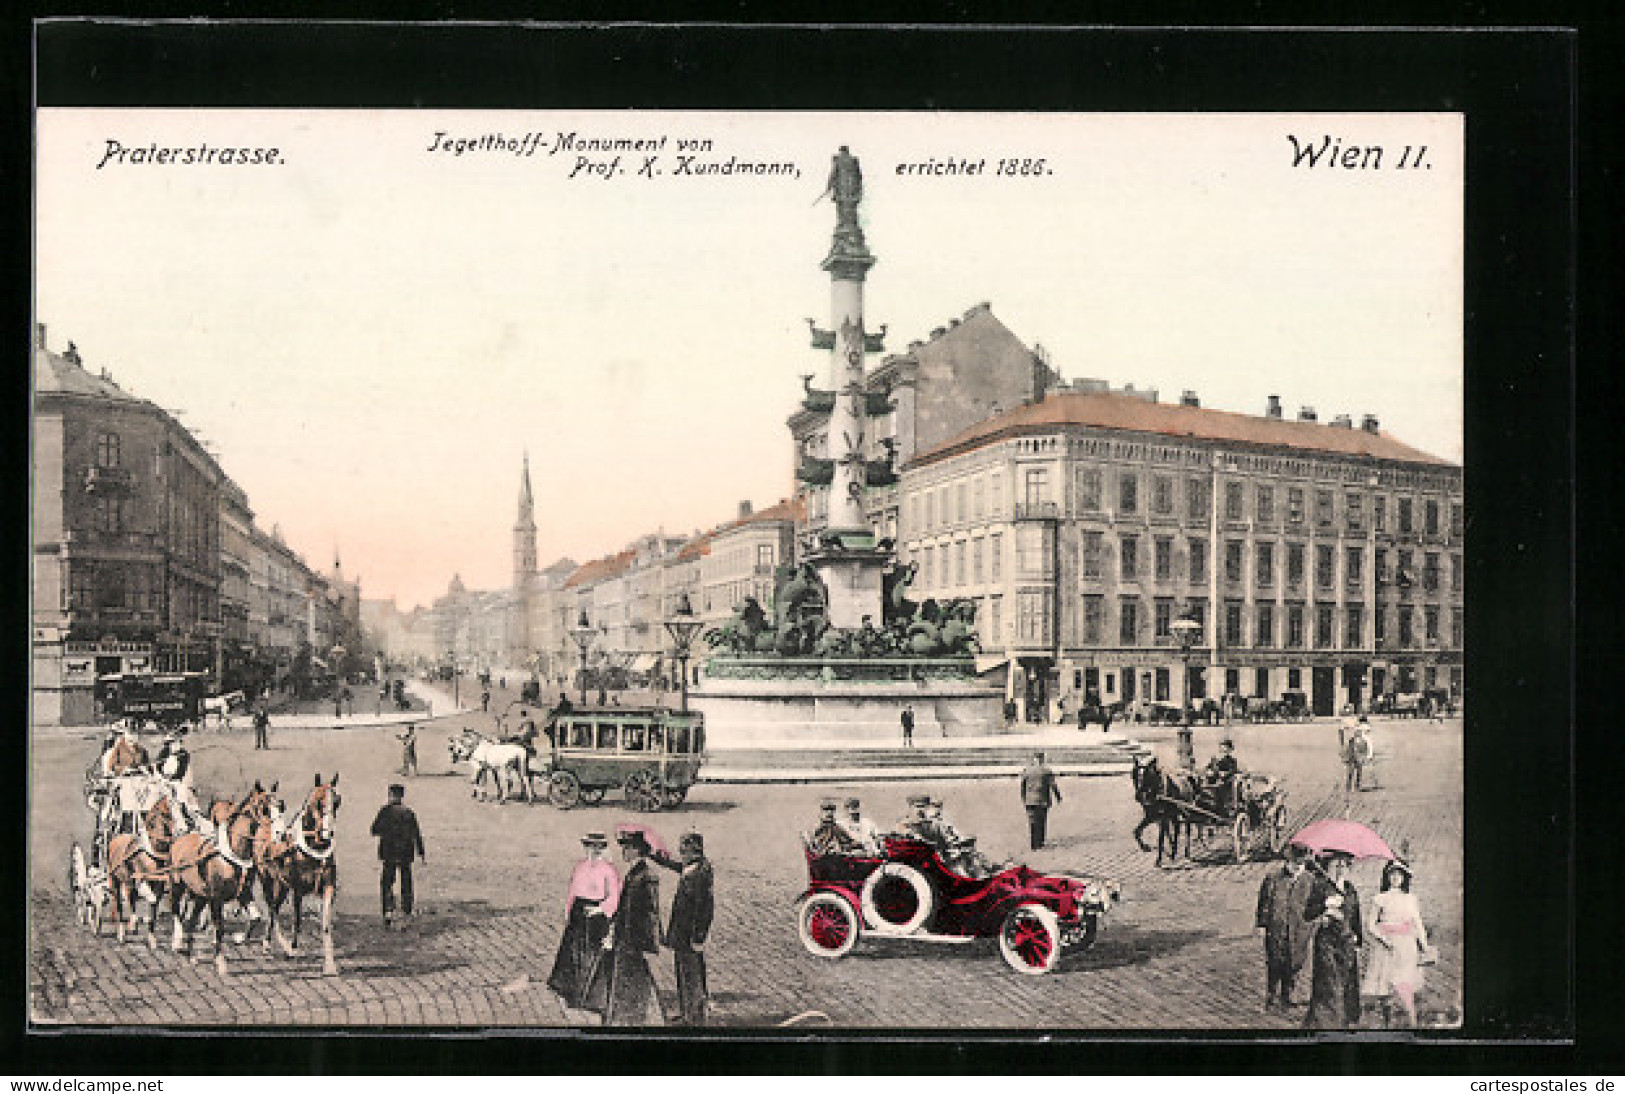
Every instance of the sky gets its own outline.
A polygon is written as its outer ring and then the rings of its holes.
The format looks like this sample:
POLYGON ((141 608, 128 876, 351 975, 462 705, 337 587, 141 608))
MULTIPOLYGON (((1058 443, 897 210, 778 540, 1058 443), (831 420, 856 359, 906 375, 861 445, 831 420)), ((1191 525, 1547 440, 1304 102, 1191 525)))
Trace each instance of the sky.
POLYGON ((863 165, 862 225, 877 262, 866 283, 866 325, 898 352, 980 301, 1064 375, 1158 388, 1165 402, 1193 389, 1206 407, 1261 414, 1269 394, 1330 417, 1374 413, 1397 439, 1458 464, 1462 458, 1462 116, 1454 114, 987 114, 125 110, 39 110, 35 218, 35 312, 58 352, 72 339, 90 370, 108 369, 125 390, 179 412, 247 493, 261 527, 274 526, 319 569, 338 555, 369 597, 426 605, 458 574, 470 589, 507 586, 522 457, 529 452, 541 565, 611 555, 645 532, 690 533, 732 519, 741 499, 763 508, 791 493, 792 452, 785 420, 797 407, 804 372, 828 377, 828 354, 809 347, 806 317, 828 326, 829 276, 820 270, 836 215, 823 191, 835 147, 846 143, 863 165), (644 151, 605 152, 559 149, 562 135, 665 141, 644 151), (277 149, 272 163, 178 162, 202 147, 277 149), (736 161, 793 165, 784 175, 683 173, 691 166, 736 161), (511 139, 519 152, 455 144, 490 135, 511 139), (981 164, 980 174, 933 173, 947 163, 981 164), (1298 150, 1329 146, 1312 167, 1298 150))

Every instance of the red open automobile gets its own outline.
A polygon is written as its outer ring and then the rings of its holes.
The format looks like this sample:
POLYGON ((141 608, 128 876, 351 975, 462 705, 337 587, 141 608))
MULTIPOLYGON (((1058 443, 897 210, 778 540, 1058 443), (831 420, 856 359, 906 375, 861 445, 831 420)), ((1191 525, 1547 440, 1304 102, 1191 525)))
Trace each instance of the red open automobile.
POLYGON ((803 945, 814 955, 833 959, 847 955, 862 937, 967 943, 979 938, 997 937, 1003 958, 1017 972, 1039 975, 1052 971, 1066 949, 1082 950, 1094 942, 1102 916, 1120 896, 1115 882, 1070 875, 1044 875, 1019 865, 1001 869, 951 868, 931 844, 909 836, 887 835, 884 856, 807 853, 809 887, 799 901, 798 928, 803 945))

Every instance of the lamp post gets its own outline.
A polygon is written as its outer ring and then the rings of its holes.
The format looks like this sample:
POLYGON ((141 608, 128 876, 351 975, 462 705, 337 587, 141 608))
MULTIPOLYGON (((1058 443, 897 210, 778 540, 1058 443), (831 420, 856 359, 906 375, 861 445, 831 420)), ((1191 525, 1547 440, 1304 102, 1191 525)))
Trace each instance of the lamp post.
POLYGON ((1183 714, 1182 723, 1178 733, 1179 762, 1182 768, 1191 769, 1195 767, 1192 726, 1191 680, 1191 663, 1194 647, 1200 638, 1201 624, 1194 618, 1192 613, 1187 612, 1169 626, 1179 644, 1185 672, 1183 714))
POLYGON ((588 651, 591 645, 594 632, 587 615, 586 611, 582 608, 577 622, 572 631, 572 636, 580 651, 580 704, 585 707, 587 700, 586 676, 588 651))
POLYGON ((664 621, 664 625, 673 640, 682 678, 681 683, 681 712, 688 713, 688 671, 687 666, 692 642, 702 624, 693 611, 688 595, 684 592, 680 596, 672 617, 664 621))

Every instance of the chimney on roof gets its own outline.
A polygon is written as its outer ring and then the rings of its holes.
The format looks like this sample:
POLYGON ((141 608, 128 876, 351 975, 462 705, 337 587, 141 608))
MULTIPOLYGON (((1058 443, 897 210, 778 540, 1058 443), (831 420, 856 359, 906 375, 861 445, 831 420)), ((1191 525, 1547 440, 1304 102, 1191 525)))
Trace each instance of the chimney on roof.
POLYGON ((938 339, 946 333, 946 328, 942 327, 937 327, 932 330, 931 335, 932 339, 938 339))
POLYGON ((1180 406, 1191 407, 1200 407, 1199 399, 1196 393, 1192 390, 1186 390, 1181 393, 1180 406))
POLYGON ((1350 416, 1346 414, 1340 414, 1335 416, 1331 423, 1332 427, 1347 429, 1352 429, 1352 420, 1350 416))
POLYGON ((45 323, 35 323, 35 348, 42 350, 47 349, 47 328, 45 323))
POLYGON ((1298 420, 1302 422, 1317 422, 1318 418, 1315 409, 1311 406, 1304 406, 1299 409, 1298 420))
POLYGON ((1265 417, 1278 419, 1282 418, 1282 409, 1279 395, 1269 395, 1265 417))
POLYGON ((1361 429, 1369 433, 1375 434, 1379 432, 1379 422, 1377 416, 1373 414, 1367 413, 1362 417, 1361 429))
POLYGON ((738 519, 743 520, 751 516, 753 510, 751 500, 741 500, 738 504, 738 519))

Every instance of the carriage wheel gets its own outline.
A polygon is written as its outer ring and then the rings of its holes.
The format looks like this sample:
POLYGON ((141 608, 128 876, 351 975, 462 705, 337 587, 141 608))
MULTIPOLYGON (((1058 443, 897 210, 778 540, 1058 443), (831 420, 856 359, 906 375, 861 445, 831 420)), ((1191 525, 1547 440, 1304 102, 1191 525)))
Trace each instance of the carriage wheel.
POLYGON ((554 772, 549 781, 548 790, 549 801, 558 809, 570 809, 576 807, 582 799, 582 788, 579 780, 573 773, 566 771, 554 772))
POLYGON ((684 787, 668 787, 665 791, 665 804, 670 808, 676 808, 682 805, 686 799, 688 788, 684 787))
POLYGON ((1058 919, 1054 912, 1044 906, 1030 903, 1020 905, 1011 911, 1000 930, 999 941, 1001 953, 1011 968, 1028 975, 1042 975, 1054 968, 1061 955, 1062 943, 1058 919))
POLYGON ((645 770, 635 772, 627 778, 624 788, 627 803, 634 809, 641 812, 658 812, 664 804, 664 794, 658 777, 652 772, 645 770))
POLYGON ((605 796, 605 791, 603 787, 591 788, 582 787, 581 792, 581 801, 588 805, 596 805, 602 802, 605 796))
POLYGON ((1276 804, 1270 815, 1268 833, 1270 850, 1273 855, 1278 855, 1282 853, 1287 841, 1287 830, 1286 813, 1284 804, 1276 804))
POLYGON ((1232 832, 1235 857, 1237 862, 1245 862, 1250 858, 1251 850, 1252 824, 1247 814, 1244 810, 1237 813, 1232 832))
POLYGON ((826 958, 840 958, 849 952, 860 938, 861 930, 858 915, 848 900, 833 892, 818 892, 804 901, 798 915, 798 932, 803 945, 813 955, 826 958))

